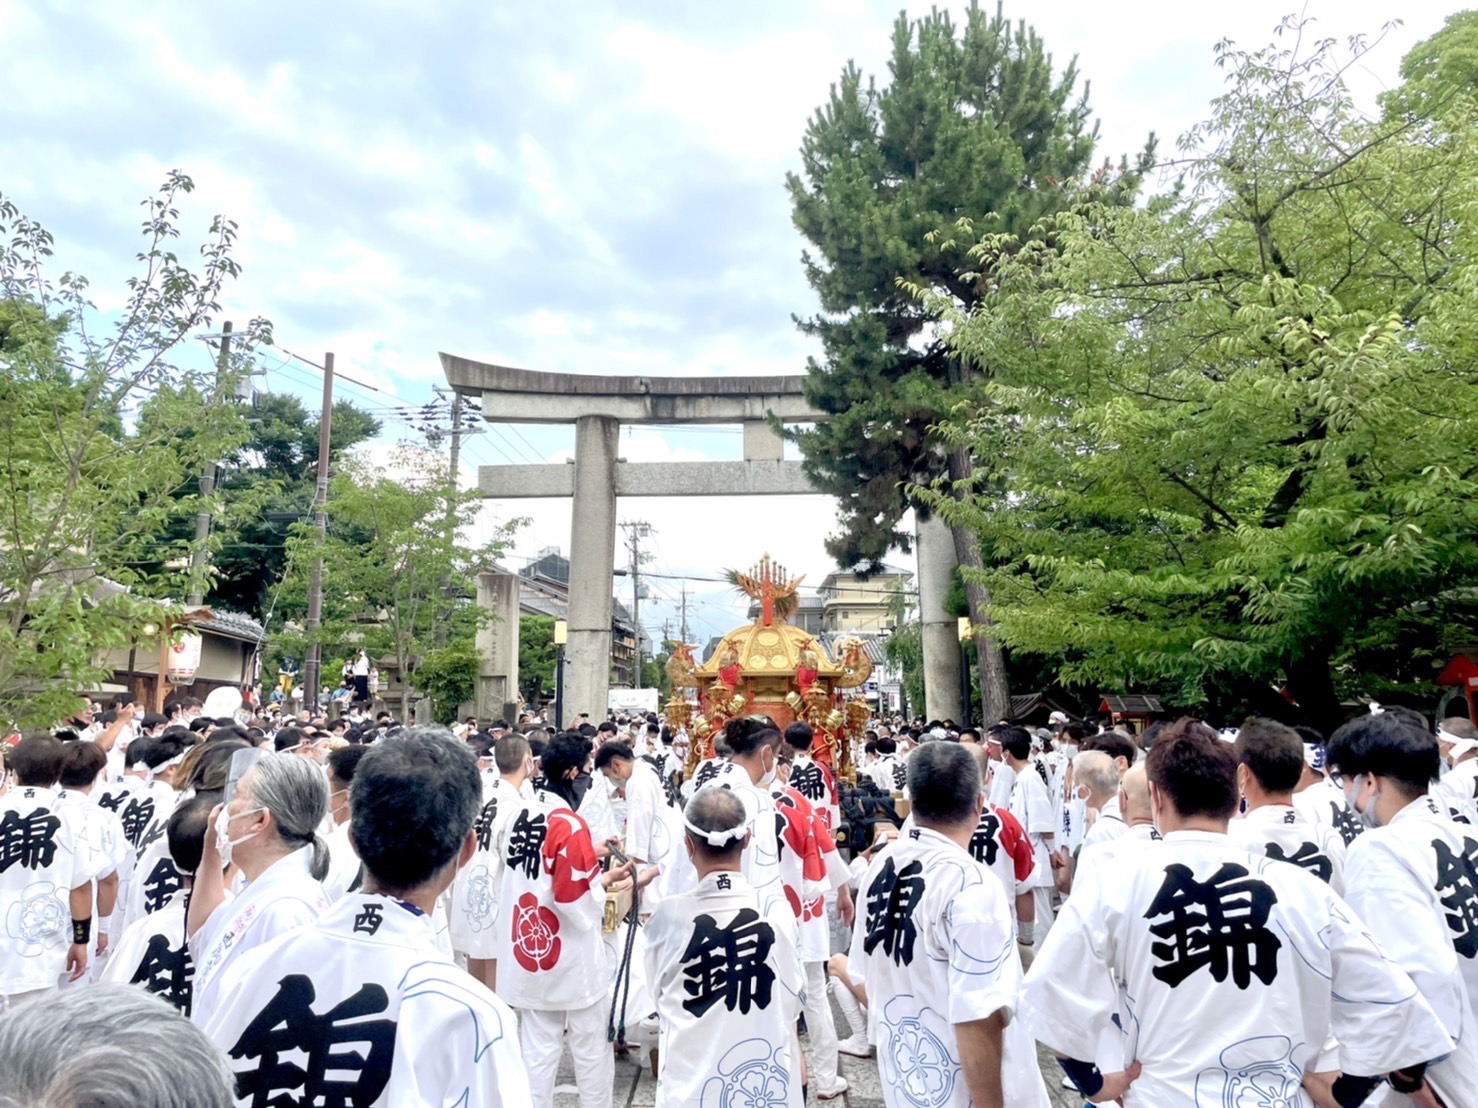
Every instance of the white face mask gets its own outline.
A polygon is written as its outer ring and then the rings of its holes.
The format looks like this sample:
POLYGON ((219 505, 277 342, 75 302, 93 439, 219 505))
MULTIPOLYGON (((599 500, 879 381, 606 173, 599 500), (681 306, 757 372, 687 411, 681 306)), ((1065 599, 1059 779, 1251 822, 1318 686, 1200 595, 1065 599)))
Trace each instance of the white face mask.
POLYGON ((762 776, 759 782, 759 786, 767 787, 775 781, 777 774, 777 762, 772 761, 771 767, 762 776))
POLYGON ((216 844, 223 865, 230 865, 234 846, 254 838, 258 832, 251 832, 234 840, 230 838, 229 825, 232 819, 266 810, 262 808, 251 808, 231 816, 224 807, 217 817, 215 826, 216 844))
MULTIPOLYGON (((1380 794, 1378 788, 1372 787, 1367 798, 1363 809, 1358 805, 1364 789, 1363 782, 1365 778, 1357 779, 1353 793, 1346 791, 1346 798, 1359 817, 1363 825, 1368 828, 1374 828, 1380 826, 1375 811, 1380 794)), ((1366 775, 1367 776, 1374 787, 1374 776, 1366 775)))

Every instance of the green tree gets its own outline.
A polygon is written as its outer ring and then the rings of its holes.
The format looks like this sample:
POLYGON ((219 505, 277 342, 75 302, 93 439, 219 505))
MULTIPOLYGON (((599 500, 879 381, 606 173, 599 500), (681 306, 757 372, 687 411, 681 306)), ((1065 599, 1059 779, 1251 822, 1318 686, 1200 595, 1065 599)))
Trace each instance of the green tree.
POLYGON ((460 706, 475 700, 479 666, 479 658, 473 637, 465 635, 449 645, 431 649, 421 660, 415 672, 416 686, 433 700, 433 717, 437 723, 448 724, 456 722, 460 706))
MULTIPOLYGON (((796 434, 812 481, 838 498, 842 529, 827 548, 842 566, 880 564, 891 546, 910 547, 899 520, 916 500, 908 485, 948 470, 964 496, 974 480, 974 458, 965 446, 947 444, 931 430, 991 368, 962 360, 942 341, 940 300, 969 313, 991 287, 989 260, 974 256, 953 229, 963 215, 1006 234, 1020 235, 1072 196, 1065 188, 1089 172, 1096 136, 1085 89, 1078 95, 1076 63, 1057 73, 1042 41, 1024 22, 1013 25, 998 10, 992 18, 972 2, 960 27, 943 11, 912 21, 902 14, 894 25, 890 84, 881 90, 850 63, 807 128, 802 147, 802 173, 788 175, 795 224, 810 245, 802 260, 822 310, 799 325, 821 343, 823 355, 808 364, 807 397, 828 419, 796 434), (929 288, 936 300, 921 300, 900 287, 900 281, 929 288)), ((1008 702, 1004 664, 994 640, 985 637, 980 674, 991 716, 1002 715, 1008 702)), ((1115 202, 1133 194, 1138 177, 1122 165, 1092 174, 1091 186, 1115 202)), ((984 628, 989 598, 978 574, 969 588, 972 621, 984 628)), ((956 556, 963 565, 980 566, 980 554, 968 530, 955 529, 956 556)))
POLYGON ((519 663, 520 691, 529 707, 537 706, 554 690, 557 649, 554 643, 554 618, 540 616, 522 616, 519 627, 519 663))
MULTIPOLYGON (((1133 211, 1089 199, 1023 235, 986 233, 974 251, 999 274, 993 292, 974 314, 953 313, 950 343, 963 359, 993 368, 981 401, 947 421, 940 434, 991 463, 991 480, 963 504, 940 482, 924 494, 947 518, 980 534, 990 568, 965 571, 992 587, 998 632, 1011 649, 1059 660, 1059 678, 1108 690, 1146 687, 1222 714, 1286 709, 1274 686, 1285 686, 1307 720, 1327 728, 1343 718, 1342 698, 1383 688, 1430 689, 1432 659, 1469 637, 1478 566, 1478 420, 1478 325, 1471 307, 1478 284, 1478 129, 1471 99, 1451 102, 1466 115, 1430 128, 1411 118, 1370 122, 1354 108, 1339 75, 1364 54, 1323 43, 1242 53, 1223 43, 1218 62, 1231 76, 1209 119, 1183 139, 1188 169, 1184 187, 1133 211)), ((1299 23, 1283 30, 1306 45, 1299 23)))
MULTIPOLYGON (((373 657, 391 658, 408 686, 415 686, 418 665, 441 637, 448 649, 472 643, 484 615, 469 598, 475 595, 474 574, 500 556, 517 521, 503 526, 487 544, 466 547, 458 538, 472 529, 480 501, 479 493, 459 491, 452 485, 446 460, 421 449, 400 447, 381 465, 351 454, 331 480, 327 509, 328 531, 321 544, 311 522, 297 523, 289 540, 288 569, 280 601, 286 618, 300 622, 306 610, 312 563, 319 554, 324 559, 321 627, 316 637, 326 659, 361 646, 373 657)), ((279 636, 278 648, 302 658, 312 640, 303 632, 279 636)))
MULTIPOLYGON (((144 597, 181 596, 189 591, 188 575, 165 567, 187 563, 193 539, 171 539, 171 524, 199 508, 199 496, 176 496, 212 453, 233 449, 245 439, 246 425, 237 409, 198 403, 217 377, 215 365, 195 353, 193 339, 218 317, 220 295, 240 271, 234 256, 236 223, 219 216, 211 222, 195 267, 180 258, 178 198, 194 186, 186 175, 172 171, 156 195, 145 201, 144 245, 120 308, 105 315, 92 305, 87 280, 75 273, 51 274, 52 235, 0 196, 0 552, 0 716, 27 725, 45 725, 76 709, 76 693, 111 675, 104 662, 109 651, 129 644, 145 622, 159 622, 162 608, 144 597)), ((243 330, 223 376, 228 388, 241 378, 256 345, 271 335, 266 321, 254 320, 243 330)))

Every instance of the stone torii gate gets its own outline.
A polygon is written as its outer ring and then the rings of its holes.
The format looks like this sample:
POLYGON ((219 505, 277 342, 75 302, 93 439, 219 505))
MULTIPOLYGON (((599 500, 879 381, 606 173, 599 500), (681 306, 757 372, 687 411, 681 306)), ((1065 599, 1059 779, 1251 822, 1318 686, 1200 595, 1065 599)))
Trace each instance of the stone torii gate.
MULTIPOLYGON (((684 377, 600 376, 529 371, 440 354, 447 382, 457 394, 479 399, 485 420, 498 423, 575 424, 574 464, 496 465, 479 467, 479 492, 491 499, 573 498, 565 701, 572 709, 603 718, 609 690, 617 496, 799 495, 817 493, 798 462, 783 459, 783 441, 768 422, 807 423, 826 418, 806 402, 802 376, 684 377), (621 425, 741 425, 744 457, 737 461, 630 463, 617 458, 621 425)), ((960 660, 954 620, 942 610, 954 562, 950 532, 937 520, 919 527, 919 572, 928 716, 960 718, 960 660)), ((517 626, 517 589, 511 589, 511 612, 503 615, 517 626)), ((501 655, 510 652, 506 630, 498 635, 501 655)), ((510 647, 516 665, 516 631, 510 647)))

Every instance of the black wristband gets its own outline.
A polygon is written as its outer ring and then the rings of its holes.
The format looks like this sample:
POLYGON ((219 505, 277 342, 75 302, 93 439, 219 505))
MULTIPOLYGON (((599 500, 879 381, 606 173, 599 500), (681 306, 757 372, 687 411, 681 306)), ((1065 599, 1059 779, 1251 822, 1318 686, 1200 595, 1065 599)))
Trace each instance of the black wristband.
POLYGON ((1427 1063, 1420 1063, 1400 1070, 1394 1071, 1387 1075, 1391 1086, 1395 1091, 1404 1095, 1408 1095, 1421 1089, 1424 1083, 1427 1063))
POLYGON ((1091 1063, 1069 1058, 1058 1058, 1060 1066, 1082 1095, 1091 1098, 1103 1088, 1103 1075, 1096 1065, 1091 1063))
POLYGON ((1332 1089, 1333 1097, 1340 1108, 1359 1108, 1382 1082, 1380 1077, 1364 1077, 1351 1074, 1342 1074, 1333 1082, 1332 1089))
POLYGON ((77 945, 85 944, 90 940, 92 917, 81 919, 72 919, 73 943, 77 945))

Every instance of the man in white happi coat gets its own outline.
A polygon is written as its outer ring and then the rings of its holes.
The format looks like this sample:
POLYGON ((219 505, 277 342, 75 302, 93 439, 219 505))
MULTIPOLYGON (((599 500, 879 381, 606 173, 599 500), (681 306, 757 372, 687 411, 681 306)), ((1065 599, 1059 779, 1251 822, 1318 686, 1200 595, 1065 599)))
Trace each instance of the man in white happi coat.
POLYGON ((875 745, 879 758, 866 770, 876 786, 884 795, 902 791, 906 782, 906 767, 898 752, 898 746, 894 739, 880 737, 875 745))
POLYGON ((647 925, 646 972, 656 1003, 660 1029, 657 1105, 661 1108, 720 1108, 745 1101, 782 1108, 802 1108, 801 1057, 794 1028, 802 1003, 795 984, 801 979, 794 916, 786 906, 773 903, 768 913, 742 874, 741 854, 748 836, 748 816, 741 800, 731 789, 701 789, 685 807, 685 849, 698 873, 697 889, 663 899, 647 925))
POLYGON ((1230 821, 1227 836, 1253 853, 1301 866, 1332 887, 1337 894, 1345 896, 1344 875, 1345 849, 1342 837, 1331 827, 1306 820, 1292 804, 1293 790, 1304 768, 1303 742, 1293 729, 1267 719, 1252 719, 1243 725, 1233 746, 1238 761, 1237 786, 1247 809, 1243 815, 1230 821))
MULTIPOLYGON (((1348 901, 1389 956, 1407 973, 1437 1013, 1457 1047, 1448 1058, 1428 1071, 1429 1081, 1449 1105, 1469 1103, 1478 1087, 1478 929, 1478 833, 1470 826, 1454 823, 1427 793, 1440 760, 1435 737, 1392 712, 1358 718, 1337 730, 1328 744, 1329 764, 1367 829, 1347 851, 1345 875, 1348 901)), ((1398 1097, 1378 1103, 1404 1103, 1398 1097)))
POLYGON ((361 873, 360 860, 354 851, 350 835, 350 795, 354 773, 359 761, 370 748, 363 745, 350 745, 331 751, 325 762, 328 788, 328 820, 333 825, 326 836, 329 855, 329 870, 322 883, 328 900, 333 903, 359 884, 361 873))
POLYGON ((1328 776, 1325 737, 1311 728, 1301 727, 1295 728, 1303 743, 1304 767, 1292 803, 1301 816, 1313 823, 1333 829, 1348 848, 1364 828, 1344 793, 1328 776))
POLYGON ((610 1005, 610 971, 601 934, 606 889, 627 878, 632 870, 630 862, 603 875, 588 825, 571 807, 574 780, 588 761, 588 745, 577 735, 565 734, 552 739, 541 758, 542 787, 520 802, 497 843, 502 871, 498 895, 500 920, 496 953, 499 995, 519 1012, 520 1040, 535 1108, 552 1108, 556 1075, 564 1041, 568 1038, 582 1107, 610 1108, 613 1099, 614 1061, 607 1033, 610 1005))
MULTIPOLYGON (((1055 1051, 1083 1094, 1100 1103, 1120 1097, 1125 1108, 1212 1108, 1258 1102, 1304 1107, 1312 1103, 1304 1087, 1330 1033, 1336 1037, 1342 1075, 1334 1085, 1335 1103, 1360 1103, 1339 1090, 1390 1074, 1417 1081, 1426 1064, 1451 1052, 1453 1043, 1409 977, 1387 959, 1362 922, 1330 888, 1304 870, 1250 853, 1229 840, 1225 828, 1237 805, 1235 752, 1200 721, 1182 720, 1167 726, 1156 739, 1147 762, 1152 807, 1164 840, 1130 850, 1117 845, 1108 861, 1085 871, 1026 977, 1021 1013, 1039 1041, 1055 1051)), ((1331 1094, 1324 1074, 1321 1104, 1331 1094)))
POLYGON ((317 921, 329 906, 321 882, 328 869, 328 848, 317 832, 327 809, 327 787, 322 773, 312 761, 289 754, 265 754, 237 783, 229 801, 213 814, 213 834, 207 835, 193 885, 187 916, 189 947, 195 970, 191 1019, 203 1028, 212 1020, 221 976, 233 960, 283 934, 317 921), (226 866, 235 866, 247 883, 238 896, 228 898, 224 871, 226 866))
POLYGON ((79 826, 80 842, 87 854, 86 868, 95 875, 92 880, 96 936, 88 973, 75 983, 80 984, 96 977, 109 950, 110 918, 115 910, 119 888, 119 871, 127 855, 127 844, 120 821, 116 815, 92 803, 90 796, 104 773, 107 755, 95 744, 77 741, 64 744, 59 783, 60 793, 56 809, 73 817, 79 826))
MULTIPOLYGON (((971 857, 985 866, 999 882, 1017 928, 1018 941, 1027 946, 1034 944, 1035 898, 1027 883, 1035 867, 1035 853, 1023 828, 1009 810, 990 805, 983 790, 981 815, 966 847, 971 857)), ((983 746, 966 746, 981 770, 983 781, 989 764, 983 746)))
POLYGON ((930 741, 910 754, 907 783, 912 801, 910 821, 896 841, 875 856, 859 884, 858 916, 847 966, 852 980, 866 988, 869 1037, 876 1045, 883 1095, 888 1108, 948 1108, 1045 1108, 1049 1104, 1029 1033, 1014 1019, 1022 971, 1008 902, 996 878, 967 852, 982 811, 982 783, 975 758, 960 744, 930 741))
MULTIPOLYGON (((669 873, 677 860, 681 821, 679 814, 669 803, 666 789, 656 769, 644 759, 636 756, 632 748, 618 741, 611 741, 603 744, 594 757, 593 768, 624 801, 625 816, 620 835, 624 853, 640 870, 655 866, 661 874, 669 873)), ((654 905, 655 895, 647 897, 654 905)))
POLYGON ((814 732, 810 724, 797 720, 785 727, 784 740, 792 755, 793 763, 788 784, 807 800, 823 819, 829 835, 834 836, 840 820, 839 798, 833 767, 828 763, 815 760, 811 755, 814 739, 814 732))
POLYGON ((1473 826, 1478 827, 1478 727, 1465 717, 1451 717, 1440 722, 1437 731, 1437 738, 1445 772, 1433 788, 1450 811, 1461 812, 1473 826))
POLYGON ((78 981, 88 969, 93 923, 93 881, 97 870, 80 821, 60 804, 56 788, 64 757, 63 743, 49 735, 24 739, 12 749, 9 764, 13 786, 0 800, 0 1012, 41 999, 55 992, 63 979, 78 981))
POLYGON ((186 915, 194 873, 199 867, 205 838, 212 833, 211 814, 223 798, 220 790, 202 790, 176 804, 166 827, 165 842, 173 868, 185 875, 182 885, 168 894, 162 904, 137 918, 122 932, 99 977, 104 982, 136 985, 160 997, 188 1017, 192 1009, 194 969, 186 938, 186 915))
POLYGON ((1033 847, 1035 866, 1026 883, 1034 898, 1035 938, 1038 943, 1050 930, 1054 916, 1053 901, 1056 885, 1052 856, 1055 848, 1055 837, 1062 822, 1062 804, 1052 800, 1035 764, 1030 760, 1030 736, 1022 727, 1008 727, 999 734, 1004 764, 1013 771, 1014 781, 1008 808, 1021 825, 1033 847))
POLYGON ((496 989, 497 928, 500 922, 498 892, 503 870, 497 846, 508 823, 513 819, 532 790, 527 784, 532 767, 532 754, 528 741, 521 735, 507 733, 497 740, 493 748, 495 775, 482 774, 482 804, 475 822, 476 849, 470 861, 462 867, 451 887, 450 936, 453 949, 467 957, 467 970, 490 989, 496 989))
POLYGON ((1091 809, 1097 815, 1087 824, 1081 847, 1111 842, 1127 834, 1128 826, 1123 814, 1119 796, 1121 769, 1108 753, 1100 750, 1080 752, 1072 761, 1072 789, 1076 800, 1081 800, 1085 813, 1091 809))
POLYGON ((364 884, 331 907, 319 920, 248 951, 223 972, 214 1013, 204 1029, 235 1070, 237 1105, 353 1105, 370 1108, 430 1105, 470 1108, 527 1108, 530 1096, 513 1014, 505 1003, 458 967, 438 948, 431 917, 435 903, 476 850, 474 823, 481 804, 481 787, 474 755, 442 727, 416 727, 375 744, 357 765, 351 790, 351 836, 364 868, 364 884))

